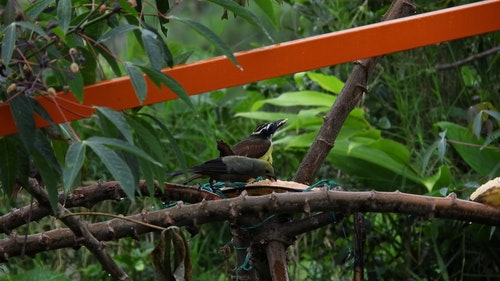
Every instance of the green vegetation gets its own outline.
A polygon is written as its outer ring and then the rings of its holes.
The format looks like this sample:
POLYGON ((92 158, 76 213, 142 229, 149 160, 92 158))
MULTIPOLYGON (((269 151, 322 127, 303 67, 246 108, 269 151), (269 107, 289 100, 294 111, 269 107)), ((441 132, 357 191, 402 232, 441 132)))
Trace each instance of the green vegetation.
MULTIPOLYGON (((270 44, 272 40, 285 41, 377 22, 390 4, 386 1, 287 1, 280 5, 272 1, 252 1, 244 9, 231 1, 181 2, 177 7, 170 1, 157 1, 158 8, 148 4, 139 29, 139 10, 128 7, 127 1, 104 1, 107 12, 100 14, 85 1, 60 1, 56 6, 54 1, 38 1, 33 5, 14 5, 15 11, 23 11, 29 20, 19 22, 7 19, 9 8, 15 1, 0 1, 4 13, 0 33, 2 40, 2 59, 10 74, 0 84, 0 98, 22 113, 15 117, 21 133, 14 136, 0 137, 0 177, 1 183, 0 214, 6 214, 11 208, 28 205, 32 199, 24 190, 12 201, 15 180, 25 184, 32 160, 45 182, 54 210, 57 191, 71 191, 74 187, 100 180, 119 180, 128 196, 133 199, 137 180, 145 178, 151 188, 153 180, 167 181, 167 171, 182 169, 218 156, 214 140, 221 139, 233 145, 264 121, 288 118, 288 126, 275 135, 274 161, 277 177, 290 180, 322 123, 322 117, 332 104, 352 69, 352 64, 339 65, 189 97, 175 81, 159 72, 160 68, 223 54, 231 58, 232 52, 270 44), (84 97, 83 86, 111 77, 130 75, 139 99, 143 101, 147 93, 142 73, 146 73, 157 86, 165 85, 173 89, 180 99, 118 113, 101 107, 92 118, 52 127, 58 132, 35 130, 31 119, 34 113, 46 118, 46 113, 31 97, 69 88, 81 101, 84 97), (13 98, 8 86, 14 83, 23 92, 13 98), (63 4, 78 8, 73 16, 65 14, 63 4), (172 16, 168 19, 155 17, 156 10, 172 16), (228 20, 220 21, 224 8, 228 9, 228 20), (70 71, 75 62, 81 71, 70 71), (115 12, 116 4, 126 11, 115 12), (97 48, 94 41, 106 44, 97 48), (25 60, 19 58, 19 51, 25 55, 25 60), (58 19, 59 26, 50 27, 58 19), (49 58, 50 66, 42 63, 49 58)), ((464 200, 483 182, 500 175, 500 82, 499 52, 480 57, 465 64, 445 69, 440 67, 499 46, 500 32, 486 34, 388 55, 384 57, 369 80, 368 91, 362 103, 350 115, 317 178, 335 180, 350 190, 378 190, 444 196, 453 192, 464 200)), ((366 214, 367 242, 365 253, 366 276, 371 280, 495 280, 500 278, 497 266, 500 262, 500 236, 494 227, 392 214, 366 214)), ((301 236, 289 250, 291 280, 344 280, 352 278, 353 220, 347 219, 301 236)), ((27 280, 34 277, 55 280, 108 280, 108 276, 89 251, 64 249, 35 255, 33 259, 14 258, 0 265, 0 280, 27 280)), ((235 267, 233 256, 226 257, 219 251, 231 241, 228 224, 203 225, 189 241, 194 280, 230 280, 228 272, 235 267)), ((150 233, 137 240, 129 238, 107 243, 112 256, 133 280, 155 280, 149 256, 159 238, 159 233, 150 233)), ((133 214, 165 207, 155 198, 137 197, 133 200, 99 203, 90 210, 115 214, 133 214)), ((54 229, 61 224, 53 217, 15 229, 18 235, 54 229)), ((421 1, 416 6, 419 13, 460 5, 468 1, 421 1)), ((88 217, 89 222, 103 221, 102 217, 88 217)))

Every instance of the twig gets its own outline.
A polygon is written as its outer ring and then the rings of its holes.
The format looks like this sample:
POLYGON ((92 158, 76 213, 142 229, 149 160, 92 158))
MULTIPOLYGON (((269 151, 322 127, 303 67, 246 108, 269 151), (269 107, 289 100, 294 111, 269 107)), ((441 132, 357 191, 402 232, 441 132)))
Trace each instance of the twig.
POLYGON ((438 70, 446 70, 458 67, 479 59, 485 57, 492 55, 500 51, 500 46, 496 46, 488 50, 476 54, 462 60, 447 64, 439 64, 434 67, 438 70))
POLYGON ((137 220, 132 219, 127 217, 125 217, 122 215, 116 215, 108 213, 100 212, 76 212, 74 213, 64 214, 59 217, 61 219, 68 217, 75 216, 81 216, 85 215, 90 216, 101 216, 114 218, 135 223, 140 225, 147 226, 153 229, 162 231, 168 229, 166 228, 154 225, 137 220))

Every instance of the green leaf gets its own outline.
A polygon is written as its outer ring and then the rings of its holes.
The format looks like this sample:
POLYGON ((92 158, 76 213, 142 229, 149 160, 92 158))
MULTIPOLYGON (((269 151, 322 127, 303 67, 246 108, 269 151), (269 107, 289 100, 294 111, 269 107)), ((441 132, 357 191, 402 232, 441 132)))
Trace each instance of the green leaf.
POLYGON ((149 162, 142 159, 138 159, 140 169, 145 180, 146 181, 147 189, 150 195, 156 194, 155 193, 155 178, 154 173, 155 167, 149 162))
POLYGON ((66 193, 70 190, 74 183, 77 177, 80 172, 85 156, 86 145, 82 142, 73 142, 69 148, 66 155, 65 160, 65 166, 63 172, 63 182, 64 192, 66 193))
POLYGON ((88 85, 95 84, 97 80, 96 72, 98 72, 97 68, 97 64, 98 60, 94 59, 96 58, 96 54, 93 49, 91 52, 89 49, 83 47, 79 47, 78 51, 81 51, 81 54, 85 61, 80 68, 79 71, 81 74, 83 81, 83 85, 88 85))
MULTIPOLYGON (((117 1, 119 4, 121 9, 127 13, 125 14, 130 14, 132 18, 138 19, 139 15, 136 9, 126 0, 119 0, 117 1)), ((138 1, 139 2, 138 4, 142 3, 139 1, 138 1)))
POLYGON ((122 113, 108 108, 100 107, 96 107, 97 112, 103 117, 109 120, 120 132, 125 139, 131 144, 133 144, 133 138, 131 132, 130 127, 127 123, 122 113))
POLYGON ((457 151, 461 157, 468 165, 479 173, 484 176, 492 176, 490 177, 500 176, 500 169, 498 169, 498 165, 500 162, 500 151, 488 148, 488 147, 482 149, 481 147, 485 140, 476 138, 472 132, 468 128, 449 122, 438 122, 435 126, 439 126, 442 130, 446 130, 446 134, 449 140, 452 140, 451 145, 457 151))
POLYGON ((102 47, 94 49, 106 60, 106 61, 109 65, 113 71, 113 72, 117 77, 121 77, 122 76, 122 72, 117 62, 117 59, 111 55, 111 51, 103 45, 100 46, 102 47))
POLYGON ((493 110, 484 110, 483 112, 489 115, 498 121, 500 121, 500 112, 493 110))
POLYGON ((253 0, 266 15, 272 23, 275 28, 278 29, 279 27, 278 19, 274 13, 273 2, 272 0, 253 0))
POLYGON ((447 148, 446 134, 446 130, 444 131, 439 133, 440 138, 438 142, 437 143, 438 156, 440 160, 444 159, 447 148))
POLYGON ((355 177, 367 185, 371 187, 383 190, 407 189, 412 186, 419 186, 423 187, 422 179, 407 162, 399 157, 395 158, 392 150, 395 142, 384 139, 376 139, 356 137, 351 139, 336 140, 335 145, 328 159, 334 165, 350 175, 355 177))
POLYGON ((192 102, 189 96, 182 86, 175 80, 166 74, 162 72, 148 67, 142 66, 138 66, 151 80, 160 90, 161 88, 161 84, 165 85, 168 88, 180 98, 189 106, 194 110, 195 110, 194 104, 192 102))
POLYGON ((488 136, 484 143, 482 144, 481 149, 483 149, 490 145, 490 143, 494 141, 495 140, 500 138, 500 130, 498 130, 494 132, 489 136, 488 136))
POLYGON ((176 156, 177 159, 179 164, 179 167, 184 170, 187 170, 187 165, 186 160, 183 153, 181 149, 177 143, 177 141, 173 135, 164 124, 164 123, 155 117, 149 114, 141 114, 139 115, 145 116, 153 120, 157 126, 159 126, 162 131, 166 136, 169 142, 170 147, 173 151, 176 156))
POLYGON ((26 16, 32 20, 34 21, 45 9, 54 3, 54 0, 39 0, 30 4, 25 11, 26 16))
POLYGON ((147 29, 141 29, 141 38, 143 42, 146 53, 150 61, 152 69, 160 70, 167 65, 162 61, 163 56, 162 47, 157 35, 153 32, 147 29))
POLYGON ((174 58, 173 59, 173 65, 185 64, 187 61, 191 56, 194 52, 195 51, 189 51, 184 53, 183 53, 179 55, 174 58))
POLYGON ((173 16, 169 16, 169 19, 176 20, 186 24, 192 28, 197 32, 204 37, 210 42, 233 62, 237 67, 241 69, 241 67, 237 61, 231 49, 212 31, 198 22, 193 21, 189 19, 181 18, 173 16))
POLYGON ((146 81, 142 73, 137 66, 130 62, 124 62, 124 67, 127 74, 130 78, 135 91, 138 98, 141 103, 145 100, 147 93, 147 86, 146 81))
POLYGON ((3 191, 9 198, 11 197, 14 185, 15 185, 17 176, 19 159, 18 154, 18 148, 14 139, 14 135, 13 136, 0 138, 0 155, 2 155, 2 161, 0 161, 0 180, 3 191))
POLYGON ((61 169, 53 152, 52 146, 45 136, 41 131, 42 130, 37 130, 36 136, 34 140, 34 149, 32 154, 33 160, 42 178, 47 191, 48 197, 49 202, 54 213, 57 214, 58 196, 58 184, 61 179, 61 169))
POLYGON ((42 36, 47 39, 49 39, 48 35, 46 33, 39 25, 35 25, 31 23, 23 21, 18 21, 20 22, 16 22, 16 25, 30 30, 42 36))
POLYGON ((137 26, 126 24, 122 25, 120 25, 110 30, 104 34, 100 36, 97 40, 98 43, 101 43, 106 41, 112 38, 121 34, 126 33, 130 31, 139 29, 139 27, 137 26))
POLYGON ((50 123, 51 125, 55 125, 55 123, 53 121, 51 116, 50 115, 43 106, 41 106, 39 102, 35 99, 29 99, 32 104, 34 112, 35 112, 40 116, 46 121, 50 123))
POLYGON ((72 5, 71 0, 59 0, 57 6, 57 16, 59 25, 65 34, 68 32, 69 26, 71 19, 72 9, 72 5))
POLYGON ((90 141, 115 148, 125 151, 134 155, 150 162, 162 168, 162 164, 154 159, 143 151, 135 146, 128 143, 119 139, 100 137, 95 136, 97 137, 91 137, 86 141, 90 141))
MULTIPOLYGON (((164 148, 165 146, 160 142, 160 138, 158 136, 157 129, 152 127, 151 124, 135 115, 127 115, 127 120, 131 127, 132 127, 137 138, 137 142, 145 151, 147 153, 157 160, 161 161, 165 161, 164 148)), ((154 192, 154 176, 158 181, 163 181, 166 175, 165 170, 156 165, 152 165, 150 161, 146 161, 139 157, 140 167, 146 180, 149 192, 154 192)))
POLYGON ((258 101, 253 105, 251 110, 254 111, 260 108, 265 104, 271 104, 277 106, 283 107, 294 106, 331 106, 337 97, 332 95, 314 91, 299 91, 297 92, 288 92, 280 95, 279 97, 271 99, 261 100, 258 101))
POLYGON ((112 150, 108 148, 97 140, 89 139, 83 142, 93 150, 106 167, 111 174, 113 178, 119 182, 123 190, 128 197, 132 200, 135 198, 136 183, 134 181, 134 177, 132 172, 129 167, 123 159, 119 157, 117 153, 112 150))
POLYGON ((57 36, 65 43, 67 43, 66 40, 66 34, 62 28, 60 27, 62 26, 55 26, 50 29, 51 32, 57 36))
POLYGON ((2 41, 1 56, 3 61, 3 65, 8 66, 12 57, 14 49, 16 45, 16 23, 14 22, 10 24, 9 24, 5 30, 5 33, 2 41))
POLYGON ((35 135, 34 143, 34 147, 40 154, 45 159, 46 163, 50 166, 60 175, 62 174, 62 170, 56 157, 54 153, 54 150, 46 135, 45 135, 41 129, 37 129, 35 135))
POLYGON ((423 180, 424 185, 426 186, 429 192, 440 189, 440 188, 447 187, 451 184, 452 180, 452 176, 448 166, 444 165, 442 165, 436 174, 423 180))
POLYGON ((35 126, 34 111, 31 103, 30 98, 23 94, 20 94, 13 98, 10 103, 11 107, 11 111, 15 122, 18 129, 20 138, 29 154, 32 150, 33 146, 33 141, 35 138, 35 126))
POLYGON ((340 93, 342 89, 344 86, 344 82, 343 82, 339 79, 336 77, 331 75, 327 75, 320 73, 311 72, 307 72, 308 77, 313 81, 317 83, 323 89, 336 94, 340 93))
POLYGON ((234 1, 230 0, 207 0, 207 2, 210 2, 218 5, 221 6, 246 20, 246 21, 260 29, 268 38, 270 41, 274 43, 274 40, 268 31, 265 27, 255 15, 248 10, 238 4, 234 1))
POLYGON ((84 94, 84 83, 82 75, 80 71, 77 71, 79 72, 69 74, 73 76, 68 79, 68 85, 72 93, 79 102, 83 102, 84 94))
POLYGON ((472 125, 472 130, 474 134, 477 138, 481 138, 480 137, 482 126, 482 118, 483 114, 481 110, 479 113, 477 113, 473 120, 472 125))

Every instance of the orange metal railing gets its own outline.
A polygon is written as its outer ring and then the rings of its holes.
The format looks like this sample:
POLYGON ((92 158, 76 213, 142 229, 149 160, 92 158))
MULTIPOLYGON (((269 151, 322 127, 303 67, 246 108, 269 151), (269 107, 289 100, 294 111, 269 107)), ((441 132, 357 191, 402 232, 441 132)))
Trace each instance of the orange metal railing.
MULTIPOLYGON (((489 0, 409 17, 360 27, 273 45, 248 51, 241 52, 234 54, 243 69, 239 69, 225 57, 218 57, 163 70, 169 75, 178 81, 185 89, 189 95, 193 95, 294 73, 343 63, 359 59, 381 55, 489 32, 500 30, 500 0, 489 0)), ((56 98, 58 106, 51 100, 43 97, 38 98, 40 103, 49 113, 56 123, 75 120, 91 116, 94 111, 93 106, 104 106, 119 110, 136 107, 140 105, 128 76, 98 83, 85 87, 83 104, 79 103, 72 95, 59 93, 56 98)), ((1 104, 0 109, 0 136, 16 133, 17 130, 8 104, 1 104)), ((178 98, 166 87, 159 91, 148 79, 148 94, 144 104, 151 104, 178 98)), ((48 123, 37 116, 36 125, 40 127, 48 125, 48 123)))

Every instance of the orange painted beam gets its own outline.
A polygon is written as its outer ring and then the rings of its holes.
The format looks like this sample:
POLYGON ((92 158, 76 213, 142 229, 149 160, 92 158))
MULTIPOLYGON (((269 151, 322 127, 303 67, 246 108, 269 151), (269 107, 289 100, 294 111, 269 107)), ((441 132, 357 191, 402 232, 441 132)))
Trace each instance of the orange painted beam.
MULTIPOLYGON (((489 0, 409 17, 316 36, 237 53, 235 55, 243 70, 239 69, 225 57, 218 57, 163 70, 169 75, 178 81, 190 95, 193 95, 294 73, 348 62, 359 59, 381 55, 489 32, 500 30, 500 0, 489 0)), ((56 98, 58 106, 52 101, 46 98, 39 98, 39 102, 49 113, 56 123, 75 120, 88 117, 94 112, 92 106, 102 106, 121 110, 141 106, 138 100, 128 77, 122 77, 101 82, 85 87, 83 104, 79 104, 71 94, 58 94, 56 98)), ((178 98, 166 87, 159 91, 148 79, 148 94, 144 104, 151 104, 178 98)), ((8 104, 1 104, 0 109, 0 136, 12 134, 17 132, 8 104)), ((37 116, 37 127, 47 126, 46 122, 37 116)))

